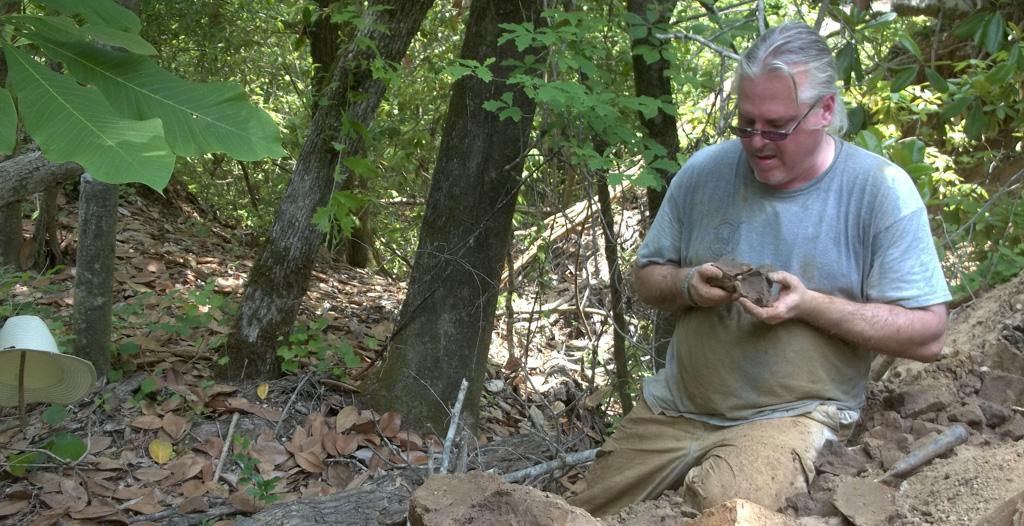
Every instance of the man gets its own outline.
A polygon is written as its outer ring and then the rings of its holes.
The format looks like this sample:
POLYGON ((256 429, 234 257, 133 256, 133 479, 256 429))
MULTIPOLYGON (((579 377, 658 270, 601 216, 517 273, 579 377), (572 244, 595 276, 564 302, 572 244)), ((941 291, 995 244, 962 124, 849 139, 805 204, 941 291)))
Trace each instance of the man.
POLYGON ((673 179, 662 206, 638 253, 635 288, 641 300, 658 308, 681 312, 664 368, 644 383, 643 398, 607 441, 587 477, 587 489, 570 501, 600 517, 680 486, 688 503, 700 510, 739 496, 776 510, 813 478, 813 460, 826 439, 848 437, 865 401, 865 387, 872 359, 877 353, 929 362, 939 356, 944 340, 949 293, 935 251, 924 206, 911 179, 894 164, 838 138, 845 128, 845 111, 836 89, 837 74, 832 54, 820 35, 803 23, 788 23, 764 33, 744 56, 736 75, 738 121, 731 129, 739 139, 708 147, 695 154, 673 179), (763 308, 711 283, 724 274, 711 263, 725 258, 770 267, 779 292, 771 305, 763 308))

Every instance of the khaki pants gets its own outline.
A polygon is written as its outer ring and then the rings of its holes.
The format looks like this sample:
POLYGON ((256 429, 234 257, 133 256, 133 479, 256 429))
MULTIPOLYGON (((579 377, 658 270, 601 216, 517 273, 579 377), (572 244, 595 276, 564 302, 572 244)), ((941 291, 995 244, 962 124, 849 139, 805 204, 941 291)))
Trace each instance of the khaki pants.
POLYGON ((685 501, 699 511, 734 498, 743 498, 775 510, 783 506, 787 497, 806 488, 814 474, 813 461, 825 441, 837 437, 828 426, 802 416, 762 420, 736 426, 720 427, 683 417, 655 415, 641 398, 598 453, 595 463, 586 475, 586 489, 568 501, 598 517, 612 515, 630 504, 657 497, 665 491, 682 487, 685 501))

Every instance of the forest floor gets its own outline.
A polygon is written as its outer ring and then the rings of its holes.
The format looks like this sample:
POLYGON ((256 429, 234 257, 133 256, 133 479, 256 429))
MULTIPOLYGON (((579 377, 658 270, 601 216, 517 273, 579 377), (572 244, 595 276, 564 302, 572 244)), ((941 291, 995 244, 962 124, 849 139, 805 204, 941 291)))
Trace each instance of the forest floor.
MULTIPOLYGON (((293 503, 363 492, 398 494, 399 510, 382 505, 378 520, 405 524, 404 507, 416 483, 380 483, 389 472, 436 470, 444 437, 423 436, 403 428, 401 415, 358 409, 359 385, 375 368, 404 293, 404 286, 375 275, 325 261, 317 266, 292 347, 301 363, 294 372, 270 383, 217 383, 211 376, 215 347, 230 328, 231 304, 239 299, 255 250, 239 243, 237 235, 176 206, 131 194, 122 200, 116 257, 115 308, 116 375, 58 419, 42 404, 29 407, 28 426, 21 427, 15 409, 0 409, 0 449, 4 463, 0 479, 0 523, 33 525, 102 522, 129 524, 213 524, 219 521, 285 523, 266 514, 293 503), (71 460, 41 452, 66 433, 81 438, 89 447, 71 460), (358 364, 336 377, 345 355, 358 364)), ((852 440, 821 458, 811 493, 792 497, 786 512, 808 524, 971 525, 1001 505, 1002 516, 1024 518, 1024 503, 1012 499, 1024 489, 1024 282, 1024 275, 954 310, 944 357, 931 365, 897 362, 880 381, 869 384, 869 404, 852 440), (959 421, 971 430, 967 442, 928 464, 888 492, 856 483, 873 479, 959 421)), ((600 446, 611 413, 604 378, 611 332, 603 309, 602 256, 590 227, 574 243, 560 243, 562 253, 544 290, 531 289, 532 298, 500 306, 479 431, 454 462, 462 469, 510 473, 563 455, 600 446)), ((42 315, 60 339, 72 304, 73 267, 22 281, 7 294, 10 313, 42 315)), ((657 500, 633 506, 604 524, 685 524, 695 515, 671 492, 657 500)), ((582 465, 523 477, 521 483, 560 495, 575 489, 587 467, 582 465)), ((62 203, 60 219, 65 254, 74 254, 75 204, 62 203)), ((356 506, 333 517, 339 523, 366 523, 356 506)), ((625 238, 636 241, 636 220, 622 223, 625 238)), ((479 523, 506 523, 477 509, 479 523)))

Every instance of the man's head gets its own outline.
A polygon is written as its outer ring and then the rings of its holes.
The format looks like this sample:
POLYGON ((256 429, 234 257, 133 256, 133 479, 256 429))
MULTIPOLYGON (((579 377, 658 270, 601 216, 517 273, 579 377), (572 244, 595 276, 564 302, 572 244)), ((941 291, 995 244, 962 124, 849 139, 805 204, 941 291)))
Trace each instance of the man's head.
POLYGON ((745 54, 737 70, 737 89, 738 119, 733 131, 740 136, 752 168, 760 182, 779 188, 796 188, 820 175, 831 161, 831 142, 826 136, 828 132, 840 134, 845 130, 847 120, 845 109, 835 87, 837 74, 831 51, 819 34, 804 23, 786 23, 770 30, 760 37, 745 54))

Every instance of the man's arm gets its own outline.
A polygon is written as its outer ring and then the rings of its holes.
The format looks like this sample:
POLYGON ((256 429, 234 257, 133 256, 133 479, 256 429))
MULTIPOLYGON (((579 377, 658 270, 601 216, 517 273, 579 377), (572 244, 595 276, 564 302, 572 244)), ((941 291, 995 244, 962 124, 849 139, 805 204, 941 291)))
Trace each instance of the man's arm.
POLYGON ((771 307, 761 308, 745 299, 739 300, 743 308, 754 317, 766 323, 775 324, 792 319, 802 321, 819 328, 847 342, 879 353, 926 362, 934 361, 940 354, 944 343, 947 320, 947 309, 944 303, 920 308, 905 308, 897 305, 878 303, 859 303, 807 289, 797 277, 785 272, 774 272, 768 276, 783 287, 778 298, 771 307))
POLYGON ((736 300, 739 296, 707 283, 707 279, 723 277, 721 271, 710 264, 701 265, 691 274, 692 267, 682 267, 672 264, 651 264, 646 266, 634 268, 634 287, 637 295, 641 301, 656 308, 671 312, 681 312, 691 307, 684 297, 684 280, 690 276, 689 295, 695 306, 706 307, 728 303, 736 300))

